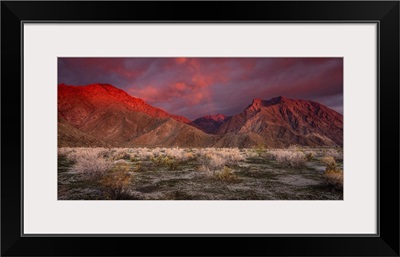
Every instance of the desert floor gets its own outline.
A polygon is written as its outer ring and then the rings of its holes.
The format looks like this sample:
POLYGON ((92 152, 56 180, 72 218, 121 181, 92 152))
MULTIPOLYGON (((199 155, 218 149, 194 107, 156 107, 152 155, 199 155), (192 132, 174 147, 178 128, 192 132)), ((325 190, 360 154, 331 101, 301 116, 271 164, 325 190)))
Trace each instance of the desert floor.
POLYGON ((292 146, 286 149, 267 149, 263 147, 257 147, 253 149, 221 148, 59 148, 58 157, 58 200, 65 200, 343 200, 343 152, 341 148, 308 148, 292 146))

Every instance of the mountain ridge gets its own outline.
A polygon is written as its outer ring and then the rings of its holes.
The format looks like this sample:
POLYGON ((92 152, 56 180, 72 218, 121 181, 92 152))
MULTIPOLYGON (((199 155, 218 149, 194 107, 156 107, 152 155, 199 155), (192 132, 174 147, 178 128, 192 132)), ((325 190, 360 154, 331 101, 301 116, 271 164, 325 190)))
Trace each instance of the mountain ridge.
POLYGON ((323 105, 313 101, 298 99, 291 99, 280 96, 265 100, 256 97, 242 112, 232 116, 228 116, 221 114, 207 115, 191 121, 184 117, 171 114, 159 108, 153 107, 141 99, 131 96, 126 92, 111 85, 98 83, 84 86, 58 85, 58 114, 59 124, 58 128, 59 146, 122 146, 126 147, 145 146, 161 146, 170 147, 174 146, 191 147, 251 147, 255 145, 263 144, 272 147, 285 147, 291 144, 314 146, 326 146, 343 145, 343 116, 323 105))

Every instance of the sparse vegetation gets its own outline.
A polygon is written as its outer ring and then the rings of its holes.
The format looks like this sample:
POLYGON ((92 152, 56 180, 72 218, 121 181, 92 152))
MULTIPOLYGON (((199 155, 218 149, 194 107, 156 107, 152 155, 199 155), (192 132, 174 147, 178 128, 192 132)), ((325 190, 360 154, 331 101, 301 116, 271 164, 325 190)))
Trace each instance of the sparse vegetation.
POLYGON ((342 161, 343 159, 343 153, 341 153, 335 149, 327 149, 325 153, 326 156, 330 156, 334 158, 337 161, 342 161))
POLYGON ((343 188, 343 171, 339 169, 335 170, 326 171, 326 172, 324 175, 325 182, 328 186, 332 186, 334 188, 338 190, 342 190, 343 188))
POLYGON ((279 164, 290 167, 300 167, 304 166, 305 162, 305 157, 304 153, 301 152, 296 150, 291 150, 287 149, 289 150, 279 150, 275 151, 272 153, 275 159, 279 164))
POLYGON ((343 188, 343 170, 338 167, 334 157, 330 156, 326 156, 321 159, 322 162, 326 164, 326 167, 324 176, 325 184, 334 188, 338 190, 342 190, 343 188))
POLYGON ((67 156, 75 162, 74 169, 77 173, 81 174, 84 178, 89 179, 98 178, 102 176, 112 168, 113 162, 110 160, 103 158, 103 153, 104 155, 103 149, 98 149, 94 148, 92 149, 84 150, 80 149, 76 151, 72 152, 67 156))
POLYGON ((254 199, 342 199, 343 182, 342 153, 341 149, 317 148, 302 148, 298 146, 293 146, 288 149, 268 149, 261 146, 259 153, 253 149, 223 148, 89 148, 59 148, 59 199, 159 199, 191 200, 198 199, 254 199))

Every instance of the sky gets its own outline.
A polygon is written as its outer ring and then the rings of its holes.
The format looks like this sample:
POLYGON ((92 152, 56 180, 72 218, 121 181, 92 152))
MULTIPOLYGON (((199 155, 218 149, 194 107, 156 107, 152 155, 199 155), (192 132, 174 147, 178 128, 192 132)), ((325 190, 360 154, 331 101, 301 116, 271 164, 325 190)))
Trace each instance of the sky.
POLYGON ((311 100, 321 103, 343 114, 343 58, 337 58, 174 58, 167 58, 58 58, 58 83, 80 86, 97 83, 105 83, 110 84, 125 91, 132 96, 143 99, 147 103, 173 114, 184 116, 192 120, 203 116, 221 113, 227 115, 234 115, 241 112, 256 98, 268 100, 273 97, 282 96, 289 98, 311 100))

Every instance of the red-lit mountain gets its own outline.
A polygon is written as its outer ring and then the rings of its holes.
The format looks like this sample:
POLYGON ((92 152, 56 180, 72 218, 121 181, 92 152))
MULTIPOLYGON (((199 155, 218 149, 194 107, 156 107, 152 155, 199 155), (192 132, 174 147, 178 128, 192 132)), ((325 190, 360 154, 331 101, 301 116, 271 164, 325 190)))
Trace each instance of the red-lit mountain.
POLYGON ((190 120, 180 116, 172 115, 158 108, 153 107, 142 100, 129 95, 124 91, 107 84, 95 84, 84 86, 68 86, 61 83, 58 87, 58 138, 60 146, 88 146, 95 145, 100 146, 104 145, 115 146, 134 146, 138 145, 143 146, 153 145, 178 146, 201 146, 211 144, 212 137, 185 123, 190 123, 190 120), (146 139, 151 137, 151 143, 146 139))
POLYGON ((343 144, 343 119, 342 115, 318 103, 304 100, 296 100, 279 97, 268 100, 254 99, 252 104, 240 113, 231 117, 227 117, 221 114, 202 117, 193 122, 183 117, 170 114, 158 108, 153 107, 142 100, 129 95, 124 91, 107 84, 94 84, 86 86, 68 86, 61 83, 58 87, 58 146, 108 146, 129 147, 144 146, 219 147, 250 147, 261 144, 271 147, 282 147, 294 144, 314 146, 330 146, 343 144))
POLYGON ((216 144, 216 146, 222 146, 239 145, 244 147, 256 144, 263 144, 274 147, 282 147, 294 144, 313 146, 319 146, 324 145, 328 146, 339 145, 343 145, 343 116, 335 111, 321 104, 312 101, 288 99, 280 96, 270 100, 254 99, 252 103, 242 112, 234 116, 226 122, 221 125, 217 133, 224 136, 216 144))
POLYGON ((79 126, 83 121, 82 117, 95 108, 114 108, 116 104, 117 106, 129 110, 142 112, 152 117, 163 118, 171 118, 177 121, 185 123, 191 123, 191 121, 184 117, 170 114, 161 109, 152 106, 144 102, 142 99, 133 97, 128 94, 124 91, 108 84, 93 84, 85 86, 69 86, 61 83, 58 87, 58 106, 59 112, 64 113, 73 110, 77 111, 76 115, 71 115, 66 118, 71 123, 79 126), (73 108, 70 108, 77 103, 82 103, 81 109, 73 108))
POLYGON ((214 115, 208 115, 197 119, 193 121, 194 125, 199 128, 205 132, 209 134, 215 134, 217 133, 220 126, 232 117, 230 116, 226 116, 222 114, 218 114, 214 115))

